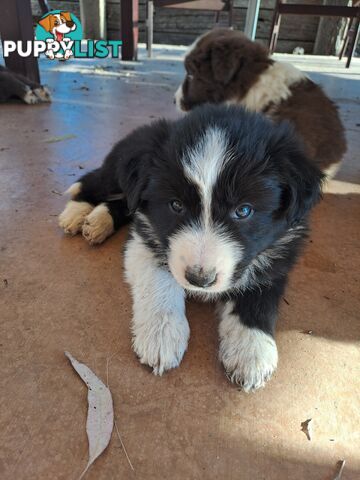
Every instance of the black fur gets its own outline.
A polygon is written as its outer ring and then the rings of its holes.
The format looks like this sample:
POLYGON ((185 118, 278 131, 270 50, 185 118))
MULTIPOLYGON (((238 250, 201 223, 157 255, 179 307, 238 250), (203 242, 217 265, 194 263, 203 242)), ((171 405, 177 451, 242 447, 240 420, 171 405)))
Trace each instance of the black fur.
POLYGON ((219 176, 213 190, 211 213, 214 222, 221 225, 226 236, 242 245, 244 254, 235 269, 231 287, 217 297, 234 300, 234 310, 248 327, 256 327, 268 333, 273 334, 279 300, 284 290, 288 273, 296 260, 307 231, 307 222, 309 211, 320 198, 323 175, 306 157, 301 144, 291 127, 287 123, 274 124, 259 114, 250 113, 238 107, 207 106, 197 108, 181 120, 170 122, 162 120, 138 129, 116 145, 106 158, 102 167, 81 178, 82 191, 74 200, 82 200, 96 205, 106 201, 117 228, 130 219, 132 214, 139 212, 144 215, 135 215, 134 228, 158 259, 160 268, 167 268, 169 239, 183 226, 200 219, 201 211, 201 201, 198 188, 185 177, 182 163, 185 151, 197 144, 204 132, 212 125, 226 132, 232 154, 231 159, 219 176), (255 214, 246 221, 235 221, 230 214, 237 206, 247 202, 255 207, 255 214), (169 209, 171 199, 181 199, 185 206, 185 211, 179 216, 169 209), (118 195, 124 194, 124 200, 108 201, 118 195))
POLYGON ((22 75, 12 71, 1 65, 0 66, 0 103, 3 103, 13 99, 19 99, 25 102, 29 91, 33 92, 33 95, 31 99, 31 103, 40 103, 46 101, 46 102, 51 100, 50 96, 45 91, 42 85, 27 78, 22 75), (39 91, 43 92, 44 98, 39 97, 38 92, 39 91))

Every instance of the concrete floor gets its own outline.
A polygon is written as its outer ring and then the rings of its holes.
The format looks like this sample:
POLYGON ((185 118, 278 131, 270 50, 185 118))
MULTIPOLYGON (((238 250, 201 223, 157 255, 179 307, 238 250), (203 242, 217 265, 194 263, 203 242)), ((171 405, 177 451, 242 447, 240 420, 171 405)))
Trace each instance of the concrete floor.
POLYGON ((123 280, 121 253, 126 236, 125 229, 98 248, 90 248, 81 237, 65 238, 57 226, 57 215, 65 205, 60 193, 84 172, 98 166, 113 143, 139 125, 159 116, 176 117, 171 97, 182 76, 181 49, 155 49, 155 58, 134 64, 105 61, 96 65, 83 59, 56 65, 45 59, 41 63, 44 80, 54 91, 54 104, 32 107, 15 104, 0 106, 0 329, 0 478, 4 480, 77 478, 87 461, 86 416, 86 388, 70 366, 63 353, 67 349, 105 380, 109 357, 109 382, 114 398, 117 423, 135 469, 132 473, 115 433, 107 450, 86 475, 89 480, 131 479, 332 480, 337 460, 347 459, 342 480, 360 479, 360 302, 359 287, 360 167, 359 88, 360 60, 354 59, 350 72, 334 59, 292 56, 339 101, 349 140, 349 150, 343 167, 312 216, 313 231, 306 252, 293 272, 280 313, 277 338, 280 356, 279 370, 265 389, 249 395, 239 392, 229 384, 217 359, 217 326, 213 305, 190 302, 187 309, 192 331, 189 349, 180 368, 158 378, 138 363, 131 349, 129 327, 131 308, 129 289, 123 280), (301 429, 301 422, 313 418, 313 439, 309 442, 301 429))

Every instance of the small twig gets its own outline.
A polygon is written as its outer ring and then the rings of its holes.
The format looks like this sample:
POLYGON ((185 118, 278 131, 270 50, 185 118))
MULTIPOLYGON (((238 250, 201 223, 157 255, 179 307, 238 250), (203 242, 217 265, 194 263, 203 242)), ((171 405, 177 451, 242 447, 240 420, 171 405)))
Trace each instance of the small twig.
POLYGON ((337 462, 337 466, 336 475, 333 480, 341 480, 342 475, 345 465, 345 460, 339 460, 341 461, 337 462))
POLYGON ((124 444, 121 437, 116 421, 116 419, 114 422, 117 434, 124 452, 130 467, 134 472, 135 470, 131 462, 124 444))
POLYGON ((57 195, 62 196, 63 194, 56 190, 51 190, 51 192, 57 195))
POLYGON ((290 304, 285 297, 283 297, 283 301, 288 305, 290 305, 290 304))
MULTIPOLYGON (((117 434, 122 447, 130 467, 134 472, 135 470, 128 455, 127 451, 121 437, 117 424, 116 419, 114 419, 114 423, 117 434)), ((107 357, 106 368, 106 376, 107 386, 109 389, 109 366, 110 360, 119 352, 115 352, 109 357, 107 357)))

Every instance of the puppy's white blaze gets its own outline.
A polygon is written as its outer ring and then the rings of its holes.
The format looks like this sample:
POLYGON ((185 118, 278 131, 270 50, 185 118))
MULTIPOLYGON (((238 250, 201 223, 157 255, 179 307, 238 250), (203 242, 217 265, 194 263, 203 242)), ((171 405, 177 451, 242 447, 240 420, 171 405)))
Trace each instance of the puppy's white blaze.
POLYGON ((147 364, 153 368, 154 374, 160 375, 165 371, 179 365, 187 347, 190 331, 185 314, 185 293, 168 271, 159 268, 153 254, 144 244, 140 236, 134 232, 126 247, 125 256, 125 268, 126 278, 132 289, 133 301, 133 318, 132 323, 133 347, 141 362, 147 364))
POLYGON ((183 85, 181 84, 176 91, 174 96, 175 100, 175 102, 176 106, 179 111, 182 111, 182 108, 181 103, 183 99, 183 85))
POLYGON ((186 177, 199 188, 202 204, 204 226, 210 225, 211 221, 211 206, 212 194, 215 183, 226 164, 231 158, 231 152, 229 151, 228 138, 226 132, 219 128, 209 127, 196 146, 187 151, 182 161, 186 177))
MULTIPOLYGON (((276 61, 273 65, 269 66, 267 70, 259 76, 257 81, 248 92, 245 97, 240 100, 240 104, 252 111, 260 111, 271 103, 277 104, 286 99, 291 95, 290 87, 294 85, 302 80, 307 78, 306 75, 291 64, 283 63, 276 61)), ((227 103, 238 103, 235 97, 234 100, 227 103)))
POLYGON ((199 225, 193 225, 184 228, 176 234, 170 240, 169 256, 168 260, 170 270, 177 282, 185 288, 189 290, 204 292, 204 289, 195 287, 188 282, 185 277, 185 272, 187 267, 201 266, 206 271, 212 271, 215 267, 217 274, 217 278, 216 282, 213 286, 206 288, 206 292, 213 293, 224 291, 231 287, 231 282, 236 264, 240 261, 242 254, 242 248, 240 244, 232 240, 224 233, 222 233, 221 228, 207 227, 203 227, 199 225))
POLYGON ((77 182, 73 184, 63 193, 66 195, 72 196, 70 197, 73 198, 81 192, 82 187, 82 183, 81 182, 77 182))
POLYGON ((228 302, 220 313, 221 319, 219 327, 220 344, 219 357, 231 381, 240 385, 245 392, 248 392, 263 387, 277 367, 278 357, 277 347, 273 337, 256 328, 250 328, 241 323, 241 319, 236 314, 232 313, 234 306, 232 302, 228 302))

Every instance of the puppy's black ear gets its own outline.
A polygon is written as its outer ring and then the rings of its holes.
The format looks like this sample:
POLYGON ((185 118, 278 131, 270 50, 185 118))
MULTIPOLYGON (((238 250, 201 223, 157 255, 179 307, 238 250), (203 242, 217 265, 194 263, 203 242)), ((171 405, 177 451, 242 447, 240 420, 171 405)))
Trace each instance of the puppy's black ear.
POLYGON ((292 134, 291 138, 287 138, 288 143, 286 146, 286 156, 281 167, 282 203, 282 211, 285 213, 289 226, 294 226, 302 220, 321 198, 322 186, 325 177, 317 167, 307 158, 302 145, 298 139, 292 134))
POLYGON ((163 120, 161 120, 150 125, 139 128, 125 138, 116 145, 106 161, 114 165, 117 182, 121 190, 125 195, 130 213, 134 213, 139 206, 142 200, 142 195, 148 184, 151 174, 152 166, 160 154, 164 144, 169 136, 170 128, 170 123, 163 120))

